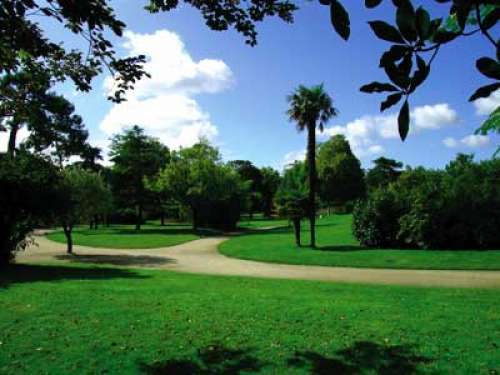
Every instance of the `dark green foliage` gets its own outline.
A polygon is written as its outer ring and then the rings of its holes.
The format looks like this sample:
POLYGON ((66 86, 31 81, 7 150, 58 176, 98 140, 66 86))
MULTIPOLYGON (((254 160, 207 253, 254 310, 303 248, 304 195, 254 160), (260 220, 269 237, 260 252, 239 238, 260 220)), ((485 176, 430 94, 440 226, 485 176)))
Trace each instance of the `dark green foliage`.
POLYGON ((242 181, 249 181, 248 201, 245 208, 249 213, 251 217, 254 212, 261 211, 262 209, 262 183, 263 177, 260 170, 256 167, 250 161, 246 160, 236 160, 228 162, 228 165, 234 169, 239 175, 242 181))
POLYGON ((60 204, 60 200, 56 189, 59 179, 57 171, 50 162, 40 157, 21 152, 14 158, 7 155, 0 155, 0 184, 1 188, 0 201, 0 266, 12 260, 15 251, 24 249, 27 243, 26 237, 34 228, 37 224, 54 220, 54 214, 60 204))
POLYGON ((468 248, 487 249, 500 247, 500 236, 497 231, 500 226, 500 159, 495 159, 474 163, 471 156, 461 154, 442 171, 428 170, 423 168, 409 169, 402 173, 397 181, 373 191, 366 201, 358 203, 354 211, 354 234, 362 244, 373 247, 403 247, 445 249, 461 249, 468 248))
POLYGON ((264 216, 269 217, 271 216, 273 209, 273 204, 274 198, 279 187, 281 180, 279 173, 271 167, 265 167, 261 168, 262 182, 261 192, 262 198, 262 209, 264 216))
POLYGON ((330 205, 343 206, 348 202, 363 197, 365 193, 365 185, 363 172, 360 162, 352 152, 349 143, 343 135, 336 135, 326 142, 320 145, 317 159, 319 183, 319 195, 322 201, 330 205))
POLYGON ((374 167, 369 170, 366 175, 366 184, 368 189, 372 190, 376 189, 380 187, 386 186, 390 183, 395 181, 401 173, 401 168, 403 167, 403 163, 390 159, 383 157, 379 158, 374 160, 373 159, 374 167))
POLYGON ((158 188, 173 199, 182 207, 189 209, 193 224, 193 230, 202 227, 208 227, 226 230, 231 230, 235 228, 241 212, 242 204, 246 199, 248 192, 250 181, 242 181, 238 173, 231 167, 222 163, 218 149, 213 147, 205 139, 189 148, 183 148, 172 154, 172 160, 160 173, 158 177, 158 188))
POLYGON ((145 135, 144 130, 137 126, 135 126, 121 134, 115 135, 112 140, 110 155, 112 163, 114 163, 112 171, 112 190, 118 207, 123 208, 130 208, 136 210, 136 226, 139 230, 142 222, 143 210, 146 205, 154 200, 146 186, 145 179, 155 176, 167 163, 170 157, 169 149, 156 139, 152 137, 145 135))

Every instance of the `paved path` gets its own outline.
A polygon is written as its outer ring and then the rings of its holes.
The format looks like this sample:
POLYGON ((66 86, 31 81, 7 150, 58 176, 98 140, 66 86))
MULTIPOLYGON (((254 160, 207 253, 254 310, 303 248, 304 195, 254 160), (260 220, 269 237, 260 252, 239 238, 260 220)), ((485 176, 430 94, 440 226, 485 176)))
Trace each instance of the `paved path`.
POLYGON ((361 268, 310 266, 275 264, 229 258, 220 254, 217 249, 218 245, 227 239, 227 237, 208 237, 171 247, 152 249, 136 249, 132 250, 95 248, 80 246, 74 246, 75 255, 71 256, 65 254, 65 245, 51 241, 44 237, 36 236, 37 246, 33 246, 23 252, 19 253, 16 259, 17 263, 35 263, 51 261, 95 263, 118 266, 163 269, 192 273, 219 275, 230 275, 256 277, 347 282, 360 283, 424 286, 457 287, 479 287, 500 288, 500 271, 457 271, 375 269, 361 268))

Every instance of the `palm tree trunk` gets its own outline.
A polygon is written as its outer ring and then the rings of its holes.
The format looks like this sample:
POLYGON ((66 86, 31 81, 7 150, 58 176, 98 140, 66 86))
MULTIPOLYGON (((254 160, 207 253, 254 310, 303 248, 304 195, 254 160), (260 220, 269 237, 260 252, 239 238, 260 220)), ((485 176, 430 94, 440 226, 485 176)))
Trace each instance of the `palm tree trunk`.
POLYGON ((296 244, 299 248, 301 245, 301 232, 300 234, 301 228, 301 219, 299 218, 295 218, 295 217, 291 220, 293 221, 294 231, 296 244))
POLYGON ((307 156, 309 179, 309 210, 310 232, 311 238, 310 243, 312 248, 316 248, 315 231, 315 225, 316 209, 315 205, 316 187, 316 161, 315 163, 316 152, 315 123, 313 123, 308 126, 308 137, 307 152, 307 156))

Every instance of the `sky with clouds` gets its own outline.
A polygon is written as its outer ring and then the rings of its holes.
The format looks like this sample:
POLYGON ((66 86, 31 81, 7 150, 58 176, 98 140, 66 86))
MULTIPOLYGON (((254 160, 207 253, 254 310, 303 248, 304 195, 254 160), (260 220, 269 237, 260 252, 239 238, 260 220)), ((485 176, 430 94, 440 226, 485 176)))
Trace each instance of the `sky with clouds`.
MULTIPOLYGON (((129 26, 123 38, 116 40, 116 48, 122 56, 145 54, 148 60, 145 67, 152 77, 139 82, 123 104, 113 104, 106 100, 107 93, 113 86, 113 78, 104 75, 95 80, 92 93, 77 93, 68 83, 58 88, 74 103, 90 131, 92 142, 107 151, 110 136, 136 123, 173 149, 191 145, 201 137, 207 138, 219 147, 225 159, 248 159, 260 166, 267 165, 280 168, 298 158, 303 158, 306 135, 297 133, 286 117, 286 96, 299 84, 311 85, 323 82, 340 113, 317 138, 322 141, 335 134, 344 134, 364 166, 369 167, 370 161, 381 155, 398 159, 408 164, 442 168, 457 152, 473 152, 480 158, 490 157, 498 145, 499 137, 474 135, 474 131, 492 110, 500 104, 500 92, 470 104, 466 100, 476 88, 488 82, 474 68, 475 57, 492 54, 487 43, 475 36, 442 50, 435 61, 430 78, 411 99, 412 113, 411 132, 403 144, 397 134, 397 106, 380 114, 378 105, 384 97, 359 93, 359 86, 374 80, 385 80, 385 75, 378 67, 378 59, 387 46, 372 35, 366 21, 377 19, 393 20, 393 10, 390 2, 373 11, 367 11, 360 2, 345 2, 351 14, 352 39, 346 44, 331 29, 328 9, 315 2, 302 2, 292 26, 271 18, 259 25, 259 43, 255 48, 246 45, 242 36, 233 31, 213 32, 207 28, 198 12, 185 5, 170 13, 149 15, 135 2, 117 0, 112 3, 120 17, 129 26)), ((46 24, 50 37, 64 40, 59 28, 46 24)), ((441 8, 433 4, 430 8, 438 15, 441 8)), ((0 148, 7 142, 1 135, 0 148)), ((72 44, 78 47, 78 41, 66 40, 72 44)))

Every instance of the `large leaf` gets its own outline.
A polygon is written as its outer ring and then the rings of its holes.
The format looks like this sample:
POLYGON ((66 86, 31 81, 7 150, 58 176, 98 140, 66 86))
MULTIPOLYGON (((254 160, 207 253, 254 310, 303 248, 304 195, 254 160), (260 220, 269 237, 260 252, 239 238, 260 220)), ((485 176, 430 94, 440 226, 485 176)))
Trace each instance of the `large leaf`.
POLYGON ((378 6, 382 1, 383 0, 365 0, 365 6, 368 8, 374 8, 378 6))
POLYGON ((411 51, 410 47, 405 46, 401 45, 392 45, 390 49, 382 54, 379 64, 379 67, 384 67, 386 64, 391 63, 395 64, 398 61, 411 51))
POLYGON ((413 7, 410 1, 402 1, 401 5, 398 8, 396 14, 396 22, 399 30, 405 39, 411 42, 415 41, 417 39, 416 18, 415 12, 413 7))
POLYGON ((350 22, 348 13, 342 5, 338 0, 331 0, 330 9, 331 21, 333 26, 336 31, 344 40, 348 40, 350 33, 350 22))
POLYGON ((410 116, 409 115, 409 105, 407 100, 406 99, 399 113, 398 118, 398 128, 400 137, 402 141, 404 141, 408 135, 409 127, 410 116))
POLYGON ((365 85, 363 85, 360 89, 360 91, 368 93, 380 92, 384 92, 399 91, 399 89, 393 85, 388 83, 372 82, 372 83, 365 85))
POLYGON ((476 61, 476 66, 479 71, 484 75, 490 78, 500 80, 500 64, 496 61, 490 58, 486 57, 482 57, 476 61))
POLYGON ((396 93, 389 95, 386 99, 386 100, 381 103, 380 111, 383 112, 384 110, 389 108, 399 102, 402 97, 403 93, 396 93))
POLYGON ((469 101, 473 101, 480 98, 484 98, 490 96, 491 94, 492 93, 498 89, 500 89, 500 82, 499 82, 488 85, 484 86, 483 86, 476 90, 474 94, 469 98, 469 101))
POLYGON ((431 26, 431 22, 429 13, 424 9, 421 7, 419 7, 416 12, 416 21, 417 31, 419 36, 421 40, 425 40, 430 36, 431 26))
POLYGON ((400 33, 395 27, 383 21, 376 20, 378 21, 373 21, 369 22, 369 24, 376 36, 380 39, 400 44, 404 44, 405 42, 400 33))

